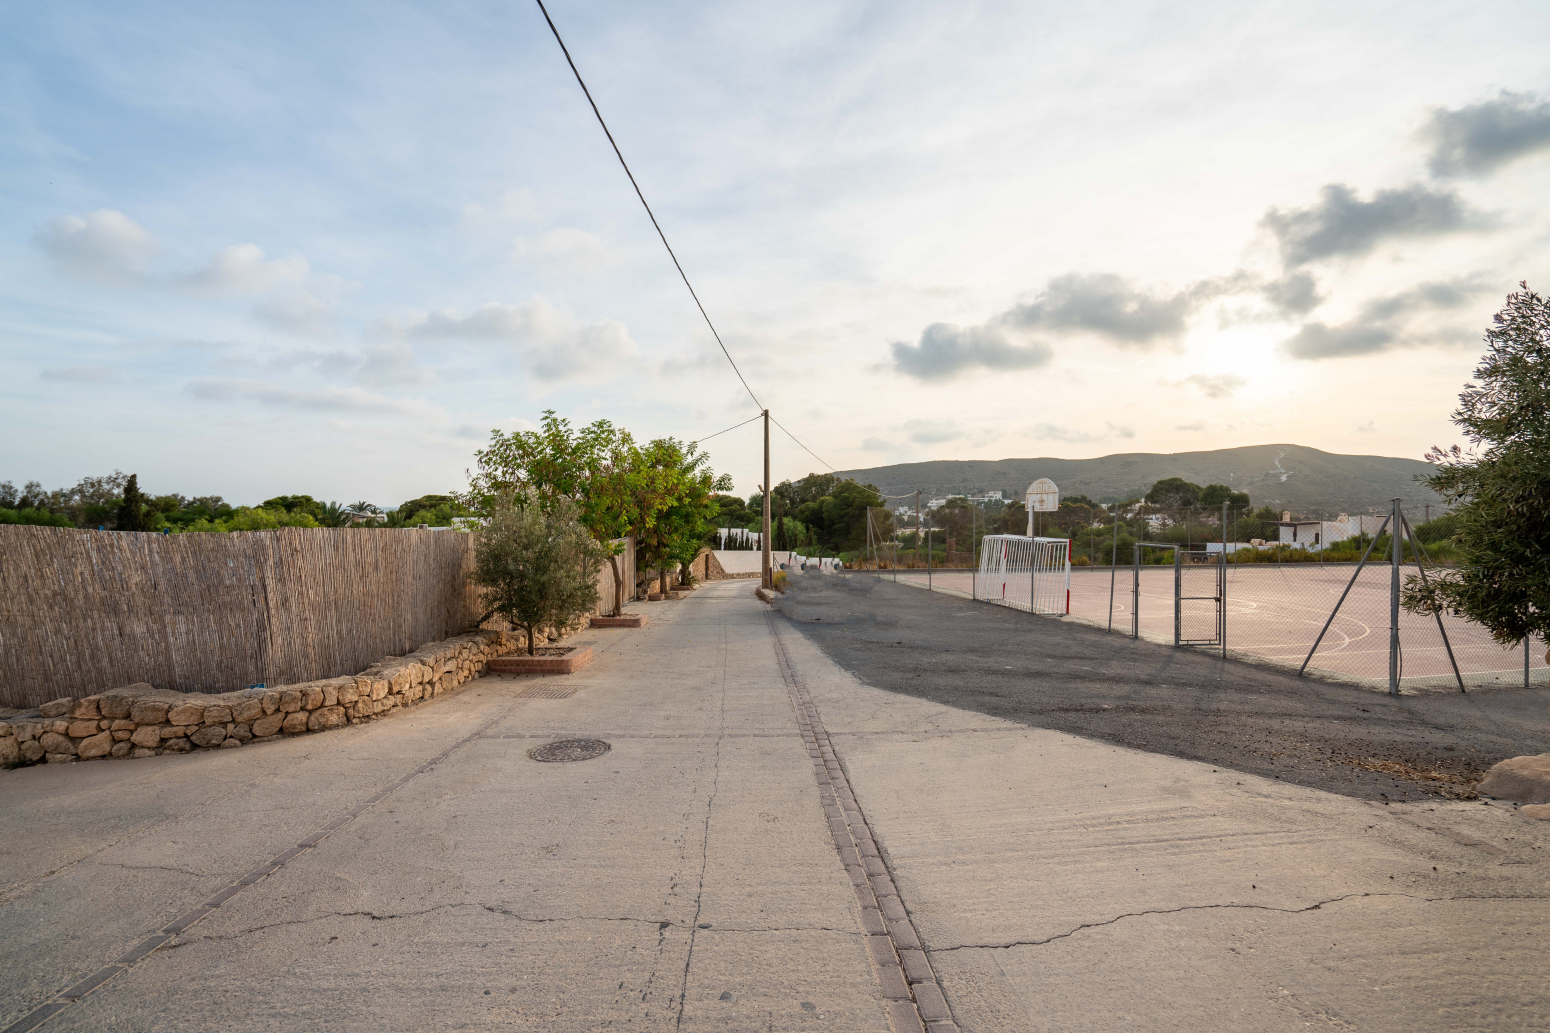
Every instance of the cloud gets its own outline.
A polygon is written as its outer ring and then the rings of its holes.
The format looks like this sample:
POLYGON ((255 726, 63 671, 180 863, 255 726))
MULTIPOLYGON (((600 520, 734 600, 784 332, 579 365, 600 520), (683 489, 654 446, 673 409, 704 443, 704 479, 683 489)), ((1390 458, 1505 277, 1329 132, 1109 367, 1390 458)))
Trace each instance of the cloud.
POLYGON ((272 329, 297 336, 319 338, 331 336, 337 329, 332 302, 322 299, 310 290, 299 287, 281 291, 255 304, 252 311, 254 318, 272 329))
POLYGON ((864 450, 869 451, 888 452, 894 450, 895 446, 892 442, 874 437, 867 437, 862 440, 860 447, 864 450))
POLYGON ((1203 432, 1207 430, 1207 424, 1203 421, 1198 421, 1194 423, 1175 426, 1174 430, 1189 432, 1203 432))
POLYGON ((1001 323, 1023 329, 1091 333, 1122 346, 1148 346, 1159 339, 1178 337, 1187 327, 1188 320, 1202 305, 1224 295, 1242 290, 1249 280, 1246 274, 1236 273, 1230 276, 1200 281, 1176 293, 1152 293, 1134 288, 1116 273, 1086 274, 1071 273, 1050 280, 1044 291, 1032 302, 1016 306, 998 318, 1001 323))
POLYGON ((1136 433, 1134 429, 1128 426, 1106 423, 1106 427, 1109 432, 1110 436, 1128 439, 1136 437, 1136 433))
POLYGON ((180 282, 184 288, 194 293, 214 295, 257 294, 283 283, 300 283, 309 271, 309 263, 301 257, 268 261, 259 246, 249 243, 223 247, 205 268, 183 278, 180 282))
POLYGON ((1370 200, 1362 201, 1351 187, 1341 184, 1325 185, 1320 202, 1303 209, 1270 208, 1260 222, 1278 239, 1283 260, 1289 269, 1325 258, 1367 255, 1386 239, 1428 236, 1452 232, 1483 229, 1490 225, 1490 219, 1470 208, 1456 192, 1447 189, 1435 190, 1419 184, 1378 190, 1370 200))
POLYGON ((529 259, 561 265, 574 269, 590 269, 599 268, 619 262, 619 258, 600 238, 580 228, 564 227, 549 231, 536 238, 516 238, 512 256, 517 259, 529 259))
POLYGON ((963 437, 964 431, 953 421, 944 421, 925 419, 913 419, 903 422, 902 428, 911 440, 918 443, 929 444, 941 443, 963 437))
POLYGON ((513 345, 530 362, 533 373, 539 380, 552 381, 606 371, 636 353, 636 346, 624 324, 613 319, 581 324, 569 314, 559 310, 537 295, 531 301, 517 305, 490 303, 465 316, 454 310, 439 310, 387 328, 413 340, 455 339, 497 342, 513 345))
POLYGON ((1247 383, 1242 377, 1232 374, 1209 375, 1205 374, 1193 374, 1178 382, 1178 386, 1191 385, 1198 387, 1205 396, 1212 399, 1230 397, 1235 390, 1247 383))
POLYGON ((1432 329, 1422 332, 1408 331, 1405 326, 1405 317, 1428 311, 1459 309, 1487 288, 1475 278, 1462 278, 1453 280, 1423 283, 1394 295, 1368 301, 1353 320, 1341 325, 1330 326, 1322 322, 1307 323, 1291 338, 1282 343, 1281 349, 1292 358, 1314 360, 1376 353, 1405 343, 1418 344, 1452 340, 1456 335, 1445 329, 1432 329))
POLYGON ((145 263, 159 248, 153 236, 133 219, 116 210, 100 209, 83 217, 70 215, 55 219, 35 235, 34 242, 54 263, 59 270, 82 281, 120 286, 132 286, 145 281, 145 263))
POLYGON ((1550 103, 1533 95, 1503 91, 1498 98, 1458 109, 1434 109, 1421 137, 1432 145, 1427 164, 1433 175, 1441 177, 1476 176, 1487 174, 1517 159, 1550 147, 1550 103))
POLYGON ((304 390, 273 385, 250 379, 220 378, 199 378, 188 382, 184 388, 196 398, 212 401, 248 400, 271 406, 303 410, 385 414, 413 416, 442 415, 440 408, 418 399, 392 398, 357 388, 326 387, 319 390, 304 390))
POLYGON ((538 218, 539 211, 537 203, 531 191, 525 188, 505 192, 492 204, 471 203, 464 208, 460 221, 463 228, 470 231, 482 229, 493 224, 515 222, 528 222, 538 218))
POLYGON ((1087 433, 1046 423, 1029 427, 1026 432, 1028 436, 1041 440, 1049 440, 1070 443, 1088 442, 1093 440, 1093 436, 1087 433))
POLYGON ((1013 345, 1000 330, 989 326, 961 327, 945 323, 934 323, 923 329, 918 345, 894 341, 891 346, 895 371, 928 382, 946 380, 974 368, 1001 371, 1024 370, 1048 365, 1054 355, 1047 345, 1037 342, 1024 346, 1013 345))
POLYGON ((1353 430, 1357 433, 1372 433, 1376 431, 1375 421, 1369 420, 1367 422, 1354 425, 1353 430))
POLYGON ((49 381, 75 383, 103 383, 115 381, 120 378, 120 371, 114 368, 100 365, 80 365, 61 369, 46 369, 40 372, 41 379, 49 381))
POLYGON ((1290 273, 1261 287, 1261 294, 1280 312, 1289 314, 1302 315, 1318 307, 1325 299, 1318 292, 1317 282, 1313 275, 1304 271, 1290 273))

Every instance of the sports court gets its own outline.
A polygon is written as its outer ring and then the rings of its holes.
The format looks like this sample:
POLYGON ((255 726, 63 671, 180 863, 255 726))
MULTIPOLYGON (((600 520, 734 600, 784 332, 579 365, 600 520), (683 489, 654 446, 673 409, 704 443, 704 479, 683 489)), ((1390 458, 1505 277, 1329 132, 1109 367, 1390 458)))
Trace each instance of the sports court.
MULTIPOLYGON (((1226 575, 1226 645, 1229 655, 1298 668, 1355 571, 1355 564, 1229 564, 1226 575)), ((1308 668, 1308 674, 1358 681, 1379 689, 1388 687, 1390 568, 1368 564, 1361 572, 1308 668)), ((1070 568, 1070 615, 1065 618, 1131 634, 1136 575, 1132 567, 1104 568, 1070 568)), ((1441 617, 1466 687, 1523 685, 1525 649, 1499 647, 1482 626, 1445 614, 1441 617)), ((1436 618, 1400 611, 1401 683, 1405 691, 1446 691, 1457 687, 1436 618)), ((1139 576, 1140 637, 1170 644, 1174 641, 1174 567, 1142 566, 1139 576)), ((1001 592, 1003 578, 963 569, 932 571, 912 569, 878 572, 880 576, 922 588, 979 599, 1001 592)), ((1550 670, 1544 660, 1545 644, 1536 640, 1528 651, 1530 680, 1542 684, 1550 670)), ((1200 623, 1209 608, 1213 620, 1215 603, 1184 603, 1184 624, 1200 623)))

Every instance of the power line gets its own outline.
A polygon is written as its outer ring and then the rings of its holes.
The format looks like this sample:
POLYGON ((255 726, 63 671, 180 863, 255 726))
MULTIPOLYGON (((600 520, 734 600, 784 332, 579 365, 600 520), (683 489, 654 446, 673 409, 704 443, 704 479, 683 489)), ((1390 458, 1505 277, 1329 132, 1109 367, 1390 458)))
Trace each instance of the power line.
POLYGON ((759 408, 764 409, 734 361, 693 288, 633 175, 577 68, 542 0, 535 0, 541 11, 610 143, 668 253, 718 344, 744 387, 759 408))
MULTIPOLYGON (((827 467, 843 480, 855 484, 859 487, 865 488, 869 487, 842 474, 834 467, 815 453, 797 438, 771 415, 771 419, 787 436, 821 463, 827 467)), ((876 493, 882 498, 912 498, 915 493, 897 496, 887 496, 876 493)))
POLYGON ((689 444, 698 444, 709 439, 731 431, 761 418, 763 414, 761 413, 741 423, 709 435, 692 440, 689 444))

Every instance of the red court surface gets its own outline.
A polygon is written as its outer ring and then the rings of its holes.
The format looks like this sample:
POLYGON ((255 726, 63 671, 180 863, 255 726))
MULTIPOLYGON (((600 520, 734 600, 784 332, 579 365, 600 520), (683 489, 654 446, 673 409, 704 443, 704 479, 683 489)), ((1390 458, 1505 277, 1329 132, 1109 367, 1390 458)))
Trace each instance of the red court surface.
MULTIPOLYGON (((1352 576, 1354 565, 1267 564, 1228 566, 1226 644, 1230 655, 1299 667, 1352 576)), ((1386 689, 1388 682, 1390 571, 1386 565, 1365 567, 1308 667, 1308 673, 1386 689)), ((1445 614, 1442 619, 1466 686, 1521 686, 1524 681, 1524 648, 1500 648, 1482 626, 1445 614)), ((1403 690, 1432 692, 1458 688, 1435 618, 1400 611, 1403 690)), ((1174 568, 1142 567, 1140 589, 1140 632, 1144 639, 1172 644, 1174 637, 1174 568)), ((1111 570, 1109 568, 1072 568, 1069 616, 1081 622, 1109 627, 1111 570)), ((1114 574, 1112 627, 1128 635, 1132 627, 1133 570, 1120 567, 1114 574)), ((969 570, 933 572, 931 588, 968 598, 975 594, 975 574, 969 570)), ((1202 637, 1214 637, 1214 602, 1186 604, 1185 619, 1202 637)), ((1214 593, 1215 567, 1186 570, 1190 594, 1214 593)), ((1543 685, 1548 672, 1544 642, 1534 641, 1530 650, 1530 680, 1543 685)), ((928 587, 926 571, 900 570, 896 580, 922 588, 928 587)), ((881 576, 892 581, 895 572, 882 571, 881 576)))

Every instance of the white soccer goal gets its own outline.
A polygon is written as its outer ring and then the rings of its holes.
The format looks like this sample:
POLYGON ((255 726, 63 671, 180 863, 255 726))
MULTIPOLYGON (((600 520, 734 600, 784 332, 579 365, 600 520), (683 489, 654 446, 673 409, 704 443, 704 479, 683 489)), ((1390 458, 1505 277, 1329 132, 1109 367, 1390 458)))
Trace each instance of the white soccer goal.
POLYGON ((983 538, 974 594, 976 598, 1036 613, 1065 615, 1070 613, 1070 539, 1065 539, 1008 535, 990 535, 983 538))

